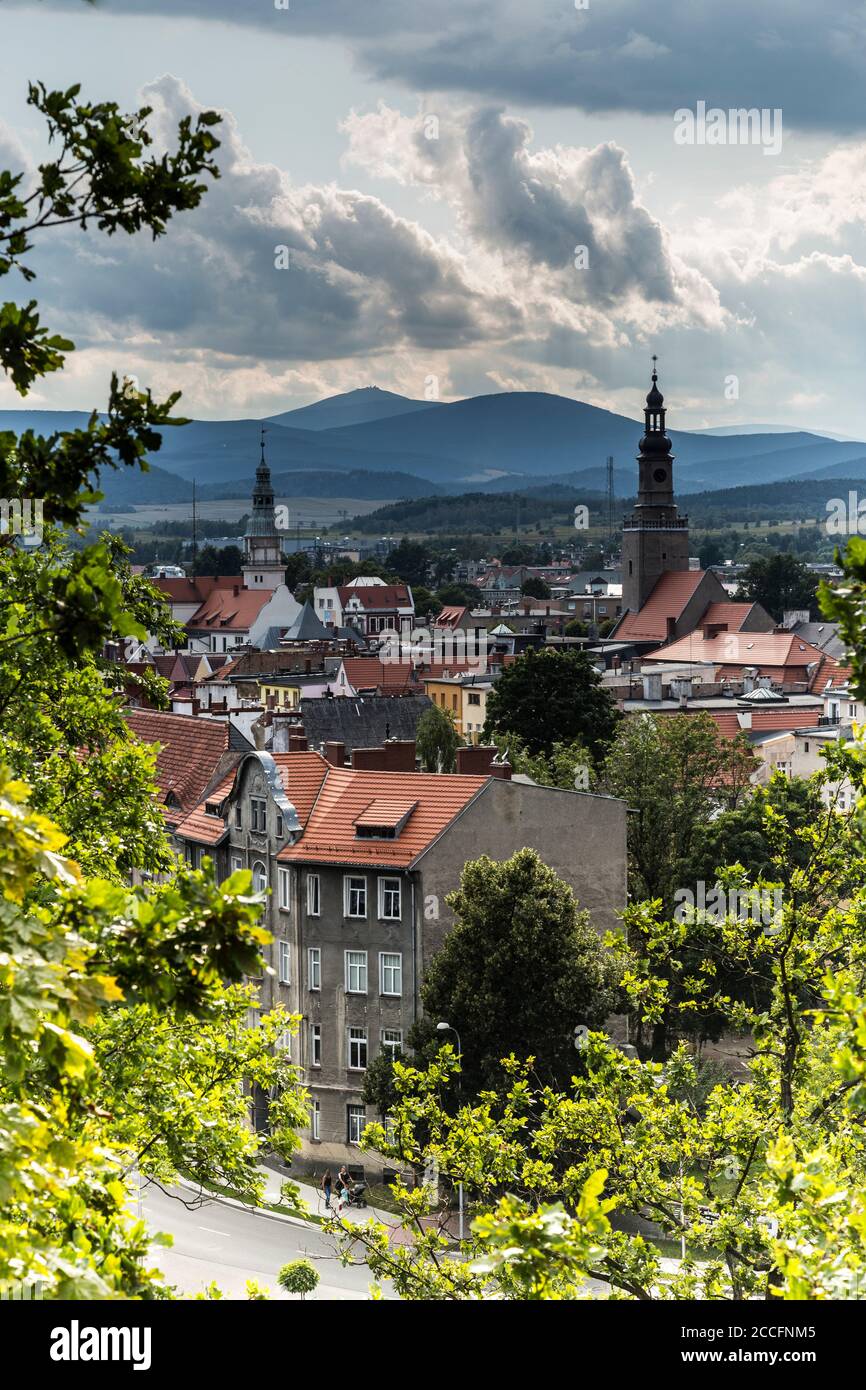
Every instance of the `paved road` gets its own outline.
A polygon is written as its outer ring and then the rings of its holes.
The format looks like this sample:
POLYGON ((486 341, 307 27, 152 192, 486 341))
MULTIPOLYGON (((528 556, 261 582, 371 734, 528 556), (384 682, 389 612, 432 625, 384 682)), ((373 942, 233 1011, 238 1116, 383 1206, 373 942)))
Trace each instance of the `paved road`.
POLYGON ((153 1246, 152 1261, 182 1293, 195 1294, 214 1280, 227 1298, 245 1298, 245 1280, 254 1279, 267 1286, 273 1299, 289 1298, 276 1284, 276 1274, 282 1263, 305 1256, 312 1261, 322 1278, 315 1294, 307 1296, 322 1300, 367 1299, 371 1276, 366 1266, 342 1266, 335 1254, 333 1242, 314 1225, 296 1225, 212 1200, 191 1212, 179 1201, 152 1187, 145 1187, 142 1202, 143 1214, 152 1230, 171 1233, 175 1239, 172 1247, 153 1246))

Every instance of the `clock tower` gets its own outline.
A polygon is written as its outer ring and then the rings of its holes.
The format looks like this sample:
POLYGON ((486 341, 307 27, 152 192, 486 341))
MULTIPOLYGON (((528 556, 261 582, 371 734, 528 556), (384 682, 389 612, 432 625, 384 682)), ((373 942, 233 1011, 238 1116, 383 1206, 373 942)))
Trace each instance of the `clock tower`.
POLYGON ((262 428, 260 448, 261 452, 252 499, 252 510, 244 538, 244 563, 243 567, 244 587, 251 589, 275 589, 285 582, 285 562, 282 555, 280 537, 276 526, 274 498, 270 472, 265 459, 265 429, 262 428))
POLYGON ((656 359, 654 355, 651 388, 646 398, 644 435, 640 442, 637 501, 633 513, 624 520, 622 554, 622 611, 638 612, 645 603, 660 576, 667 571, 687 571, 689 567, 688 518, 678 513, 673 490, 673 459, 670 440, 666 434, 664 398, 657 385, 656 359))

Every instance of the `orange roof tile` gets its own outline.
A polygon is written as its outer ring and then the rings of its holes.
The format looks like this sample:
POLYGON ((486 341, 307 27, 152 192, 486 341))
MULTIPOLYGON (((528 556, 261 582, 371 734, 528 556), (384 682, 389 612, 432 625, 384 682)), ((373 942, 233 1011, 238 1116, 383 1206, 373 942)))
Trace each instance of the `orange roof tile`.
POLYGON ((410 868, 455 818, 490 781, 489 777, 418 773, 372 772, 329 767, 320 793, 300 839, 279 853, 279 861, 353 864, 366 867, 376 865, 410 868), (380 798, 390 802, 417 803, 397 837, 392 840, 358 839, 355 826, 374 800, 380 798))
POLYGON ((647 660, 655 662, 703 662, 725 667, 773 667, 787 669, 801 669, 813 663, 817 666, 826 658, 822 652, 790 632, 723 632, 706 640, 699 629, 671 643, 647 654, 647 660))
POLYGON ((342 586, 338 587, 338 596, 344 609, 350 598, 357 598, 362 608, 373 610, 391 609, 412 606, 408 586, 402 583, 401 585, 372 585, 342 586))
POLYGON ((725 623, 728 631, 739 631, 755 606, 752 602, 726 602, 718 601, 710 604, 701 618, 699 625, 725 623))
POLYGON ((233 631, 250 629, 263 607, 273 596, 273 590, 251 590, 235 585, 228 588, 217 588, 203 601, 187 622, 187 629, 202 628, 233 631))
POLYGON ((168 823, 175 824, 184 818, 200 801, 208 784, 216 773, 221 759, 229 750, 229 724, 225 721, 139 709, 126 709, 123 713, 129 728, 143 743, 159 745, 156 762, 156 781, 164 800, 169 797, 178 804, 161 806, 168 823))
POLYGON ((705 571, 668 571, 660 576, 646 602, 637 613, 627 612, 616 629, 616 640, 648 640, 653 638, 664 640, 667 635, 667 618, 678 619, 704 577, 705 571))
MULTIPOLYGON (((302 826, 306 824, 323 782, 329 765, 318 752, 304 751, 277 753, 271 755, 278 768, 283 788, 289 801, 294 805, 302 826)), ((196 805, 194 809, 177 827, 179 835, 199 843, 218 844, 227 829, 223 819, 208 813, 206 809, 207 804, 223 802, 232 790, 237 774, 237 766, 229 776, 196 805)))

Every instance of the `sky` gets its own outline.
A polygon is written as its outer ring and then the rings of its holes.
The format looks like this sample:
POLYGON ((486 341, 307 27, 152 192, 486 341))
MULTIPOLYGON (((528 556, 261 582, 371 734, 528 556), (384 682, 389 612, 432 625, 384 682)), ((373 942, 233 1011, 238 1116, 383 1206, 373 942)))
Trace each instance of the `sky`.
POLYGON ((111 371, 135 376, 161 396, 180 388, 185 412, 202 419, 260 417, 360 386, 375 385, 417 398, 451 399, 506 390, 552 391, 636 417, 655 352, 673 427, 698 428, 766 423, 866 437, 866 395, 862 388, 866 319, 866 7, 858 0, 730 0, 718 5, 679 0, 208 0, 0 0, 0 168, 31 171, 45 152, 41 119, 26 103, 28 79, 64 88, 80 81, 86 98, 155 108, 148 124, 161 148, 185 113, 220 111, 220 177, 196 211, 177 216, 164 238, 46 230, 29 258, 38 280, 5 277, 0 299, 38 298, 44 322, 77 344, 64 371, 38 384, 23 403, 9 383, 0 383, 0 408, 103 408, 111 371), (765 113, 765 143, 743 143, 730 121, 714 121, 724 143, 691 143, 682 110, 695 113, 756 107, 765 113))

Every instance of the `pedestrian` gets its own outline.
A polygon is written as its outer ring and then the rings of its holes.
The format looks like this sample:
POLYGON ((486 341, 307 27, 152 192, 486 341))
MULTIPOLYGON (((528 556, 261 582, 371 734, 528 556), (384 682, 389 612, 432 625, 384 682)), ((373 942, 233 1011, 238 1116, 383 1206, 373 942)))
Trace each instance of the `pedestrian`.
POLYGON ((326 1169, 321 1180, 321 1188, 324 1194, 325 1200, 325 1209, 330 1211, 331 1203, 331 1196, 333 1179, 330 1169, 326 1169))

